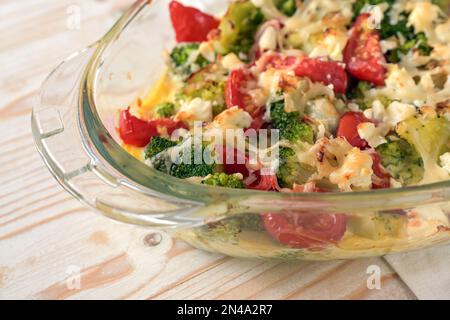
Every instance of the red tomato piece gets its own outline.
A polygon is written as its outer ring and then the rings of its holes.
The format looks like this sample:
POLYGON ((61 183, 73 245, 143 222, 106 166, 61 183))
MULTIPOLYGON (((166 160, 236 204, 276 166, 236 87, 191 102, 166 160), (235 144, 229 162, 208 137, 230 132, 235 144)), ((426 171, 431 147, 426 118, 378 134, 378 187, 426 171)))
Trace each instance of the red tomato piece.
POLYGON ((377 152, 373 151, 371 154, 373 160, 373 164, 372 169, 374 173, 373 181, 372 186, 373 189, 381 189, 390 188, 390 174, 385 170, 381 164, 381 158, 379 154, 377 152))
POLYGON ((319 82, 328 85, 333 85, 333 88, 336 93, 343 94, 346 92, 347 86, 347 74, 343 66, 337 62, 306 58, 301 60, 294 70, 296 75, 301 77, 305 77, 309 78, 312 82, 319 82))
POLYGON ((268 174, 262 175, 260 171, 258 171, 254 173, 257 177, 256 181, 248 185, 246 185, 246 188, 255 190, 268 191, 276 191, 280 189, 277 179, 277 176, 273 174, 268 174))
POLYGON ((236 106, 247 111, 253 118, 257 115, 260 110, 260 107, 255 105, 252 100, 252 98, 249 94, 245 93, 246 88, 248 90, 253 87, 257 88, 256 87, 256 83, 254 78, 252 74, 246 69, 241 68, 232 70, 228 78, 225 89, 225 97, 227 108, 230 108, 236 106))
POLYGON ((266 231, 277 241, 282 244, 290 247, 303 249, 308 248, 322 248, 330 244, 337 243, 343 236, 346 230, 346 216, 342 214, 314 214, 306 213, 271 214, 263 214, 262 217, 266 231))
MULTIPOLYGON (((171 135, 175 130, 183 128, 184 129, 188 129, 188 127, 185 123, 181 121, 177 121, 170 118, 160 118, 149 121, 149 123, 157 129, 164 130, 166 130, 168 135, 171 135)), ((157 131, 161 133, 159 130, 157 131)))
POLYGON ((177 129, 183 128, 188 129, 185 123, 168 118, 163 118, 147 121, 137 118, 130 113, 129 108, 120 112, 119 123, 119 127, 118 129, 120 136, 124 143, 137 147, 144 147, 150 142, 152 137, 159 135, 162 133, 166 133, 170 135, 177 129))
MULTIPOLYGON (((266 231, 277 241, 282 244, 295 248, 322 248, 331 244, 336 243, 345 235, 347 220, 345 214, 336 214, 314 213, 303 212, 301 213, 273 214, 268 213, 262 214, 262 218, 266 231)), ((292 192, 327 192, 317 187, 313 184, 307 184, 305 185, 295 185, 292 192)))
POLYGON ((247 164, 249 160, 246 155, 241 153, 236 149, 226 146, 222 146, 215 150, 218 154, 219 159, 223 159, 223 164, 225 173, 230 174, 240 173, 245 177, 249 177, 249 171, 247 167, 247 164), (242 160, 244 161, 239 161, 242 160))
POLYGON ((268 55, 264 55, 257 64, 265 71, 269 68, 282 69, 293 69, 296 76, 309 78, 312 82, 319 82, 328 85, 333 85, 334 91, 340 94, 345 94, 347 87, 347 74, 343 65, 337 62, 317 59, 306 58, 302 56, 283 56, 279 54, 272 54, 268 55))
POLYGON ((241 88, 246 85, 247 77, 246 73, 244 69, 234 69, 230 74, 227 81, 225 90, 225 94, 227 109, 236 106, 245 109, 245 105, 244 96, 241 92, 241 88))
POLYGON ((119 127, 118 129, 120 136, 124 143, 134 146, 139 147, 143 147, 147 145, 152 137, 158 134, 155 126, 148 122, 140 119, 130 114, 129 109, 125 109, 120 113, 119 122, 119 127))
POLYGON ((346 139, 352 146, 357 147, 361 149, 364 149, 368 147, 367 141, 363 139, 359 136, 357 128, 360 123, 369 122, 369 120, 365 117, 363 113, 359 112, 347 112, 340 119, 337 131, 337 136, 346 138, 346 139))
POLYGON ((251 116, 252 116, 253 120, 250 126, 247 130, 249 129, 253 129, 257 131, 265 126, 266 122, 265 123, 264 116, 266 111, 265 108, 260 108, 254 112, 251 116))
POLYGON ((177 1, 171 1, 169 7, 172 24, 175 31, 177 42, 199 42, 206 41, 209 32, 218 27, 220 22, 212 16, 192 7, 185 6, 177 1))
POLYGON ((360 15, 357 19, 351 31, 351 35, 344 51, 344 63, 345 61, 347 71, 357 79, 370 82, 377 86, 383 86, 385 83, 385 77, 387 70, 385 66, 387 64, 381 48, 380 41, 380 36, 378 31, 368 25, 368 19, 370 18, 370 14, 366 13, 360 15))

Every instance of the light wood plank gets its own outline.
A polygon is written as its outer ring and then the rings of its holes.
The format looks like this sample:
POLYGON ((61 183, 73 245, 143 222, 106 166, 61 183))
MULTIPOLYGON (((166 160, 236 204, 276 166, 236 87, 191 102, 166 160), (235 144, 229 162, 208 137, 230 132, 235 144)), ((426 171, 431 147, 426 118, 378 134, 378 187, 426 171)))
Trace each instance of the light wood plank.
POLYGON ((89 299, 95 298, 130 299, 315 299, 319 298, 366 299, 389 298, 411 299, 415 297, 388 265, 382 259, 370 259, 347 262, 328 262, 322 263, 294 262, 286 263, 235 259, 197 250, 162 233, 163 240, 158 246, 150 247, 145 245, 144 236, 157 231, 117 223, 89 211, 64 191, 50 175, 36 152, 30 130, 30 110, 36 102, 40 85, 50 71, 64 57, 98 39, 133 1, 127 0, 92 1, 88 0, 2 0, 0 10, 3 14, 0 23, 0 64, 2 68, 0 75, 0 141, 3 151, 0 155, 0 298, 89 299), (369 264, 378 264, 383 271, 382 290, 368 290, 366 284, 366 269, 369 264), (68 16, 66 9, 73 5, 80 6, 82 22, 80 30, 69 30, 66 24, 68 16), (74 274, 67 273, 78 267, 81 273, 81 289, 68 290, 67 282, 74 274))

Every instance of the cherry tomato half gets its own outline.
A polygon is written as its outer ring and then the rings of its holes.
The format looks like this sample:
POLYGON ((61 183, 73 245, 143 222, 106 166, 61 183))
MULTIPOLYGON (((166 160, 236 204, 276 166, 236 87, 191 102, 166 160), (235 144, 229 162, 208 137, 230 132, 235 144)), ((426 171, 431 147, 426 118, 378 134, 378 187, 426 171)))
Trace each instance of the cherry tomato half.
POLYGON ((266 230, 275 240, 284 245, 295 248, 322 248, 330 244, 338 242, 343 236, 346 230, 346 216, 342 214, 315 214, 305 213, 269 214, 263 214, 262 217, 266 230))
MULTIPOLYGON (((330 244, 338 242, 343 236, 346 230, 347 219, 345 215, 341 214, 327 214, 302 212, 302 213, 270 214, 271 213, 262 214, 262 219, 267 232, 277 241, 282 244, 295 248, 315 248, 320 249, 330 244)), ((294 185, 293 192, 327 192, 317 187, 313 184, 305 185, 294 185)))
POLYGON ((306 58, 301 60, 294 70, 297 76, 305 77, 309 78, 312 82, 319 82, 328 85, 333 85, 333 88, 336 93, 343 94, 346 92, 347 86, 347 74, 343 66, 337 62, 306 58))
POLYGON ((187 126, 182 122, 167 118, 163 118, 146 121, 133 116, 127 108, 120 113, 119 122, 119 129, 118 127, 119 134, 124 143, 137 147, 145 147, 150 142, 152 137, 159 135, 163 132, 171 135, 176 129, 183 128, 187 129, 187 126))
POLYGON ((363 139, 359 136, 357 128, 360 123, 369 122, 369 120, 365 117, 363 113, 359 112, 346 112, 340 119, 337 131, 337 136, 346 138, 346 139, 352 146, 357 147, 361 149, 364 149, 368 147, 367 141, 363 139))
POLYGON ((169 7, 172 24, 175 31, 177 42, 201 42, 207 40, 208 33, 212 30, 217 28, 220 22, 212 16, 192 7, 185 6, 177 1, 171 1, 169 7))
POLYGON ((344 51, 344 60, 348 72, 356 78, 365 81, 370 82, 377 86, 383 86, 385 83, 385 75, 387 71, 385 66, 386 61, 381 48, 379 32, 374 28, 370 28, 368 21, 370 17, 370 14, 366 13, 360 15, 357 19, 351 31, 351 35, 344 51))
POLYGON ((258 171, 254 173, 256 176, 256 181, 255 181, 250 184, 246 185, 246 188, 255 190, 268 191, 278 191, 280 188, 278 183, 277 176, 273 174, 268 174, 262 175, 260 171, 258 171))
POLYGON ((241 68, 232 70, 228 78, 225 89, 225 97, 227 108, 237 106, 250 114, 254 118, 258 115, 261 110, 261 106, 256 106, 254 103, 252 98, 249 94, 245 93, 245 90, 249 90, 251 88, 256 88, 256 81, 251 73, 247 69, 241 68))
POLYGON ((319 82, 328 85, 333 85, 334 91, 337 93, 342 94, 346 92, 347 86, 347 74, 343 65, 337 62, 318 59, 307 58, 302 56, 283 56, 279 54, 269 54, 261 57, 260 61, 258 63, 261 68, 266 69, 270 68, 281 69, 293 69, 296 76, 309 78, 312 82, 319 82))
POLYGON ((247 78, 248 78, 245 70, 241 68, 242 69, 236 69, 231 72, 226 83, 225 94, 227 108, 231 108, 237 106, 240 108, 245 109, 246 105, 244 95, 241 91, 242 87, 246 86, 247 78))
POLYGON ((143 147, 147 145, 152 137, 158 134, 156 127, 149 122, 140 119, 130 114, 129 109, 125 109, 120 113, 119 122, 119 127, 118 129, 120 136, 124 143, 134 146, 139 147, 143 147))
POLYGON ((248 177, 249 173, 247 166, 247 164, 249 161, 248 157, 237 149, 226 146, 221 146, 217 145, 215 150, 218 158, 222 160, 225 174, 234 174, 239 173, 243 175, 243 177, 248 177))

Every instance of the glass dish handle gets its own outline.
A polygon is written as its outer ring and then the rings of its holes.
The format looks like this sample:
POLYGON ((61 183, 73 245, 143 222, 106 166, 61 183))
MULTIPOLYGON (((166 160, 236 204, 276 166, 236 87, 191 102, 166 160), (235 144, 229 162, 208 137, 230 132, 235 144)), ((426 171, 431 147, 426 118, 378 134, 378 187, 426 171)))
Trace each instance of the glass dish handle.
POLYGON ((33 108, 31 123, 33 136, 39 152, 50 171, 60 184, 77 199, 96 211, 111 218, 124 222, 146 226, 171 228, 191 227, 205 223, 203 217, 196 215, 204 205, 200 203, 176 198, 171 198, 157 193, 151 194, 144 194, 136 190, 114 176, 110 169, 106 168, 101 163, 96 163, 83 146, 82 139, 78 123, 79 101, 81 84, 85 69, 96 48, 95 44, 87 48, 73 54, 58 66, 48 77, 43 84, 40 93, 40 103, 33 108))

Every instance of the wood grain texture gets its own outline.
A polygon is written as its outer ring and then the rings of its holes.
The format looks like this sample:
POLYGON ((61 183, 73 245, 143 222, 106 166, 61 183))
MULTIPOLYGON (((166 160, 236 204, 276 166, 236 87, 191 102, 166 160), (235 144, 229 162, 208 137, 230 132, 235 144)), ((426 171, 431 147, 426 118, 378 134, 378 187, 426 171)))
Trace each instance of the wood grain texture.
POLYGON ((60 187, 44 166, 35 149, 30 130, 30 110, 37 101, 38 88, 46 76, 64 57, 96 40, 107 30, 132 1, 128 0, 1 0, 0 5, 0 63, 2 70, 0 74, 0 142, 2 149, 0 156, 0 298, 86 299, 241 299, 415 299, 414 295, 385 262, 379 258, 351 261, 340 261, 320 263, 302 262, 283 263, 254 260, 239 260, 194 249, 163 234, 163 240, 157 247, 146 246, 144 239, 152 230, 116 223, 87 210, 60 187), (378 265, 382 272, 382 290, 368 290, 366 269, 369 265, 378 265), (68 29, 68 20, 75 7, 81 14, 80 29, 68 29))

